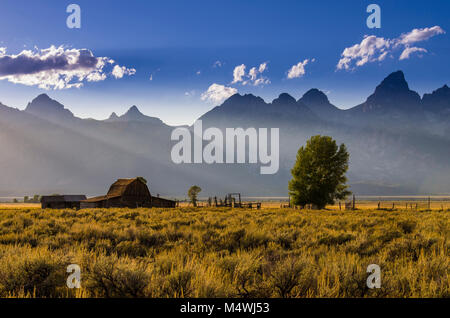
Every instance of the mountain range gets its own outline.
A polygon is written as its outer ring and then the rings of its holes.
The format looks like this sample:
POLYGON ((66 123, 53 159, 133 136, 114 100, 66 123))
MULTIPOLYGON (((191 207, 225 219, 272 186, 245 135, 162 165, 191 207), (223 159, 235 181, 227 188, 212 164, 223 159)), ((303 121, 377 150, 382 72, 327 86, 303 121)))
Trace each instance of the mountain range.
POLYGON ((188 164, 177 165, 171 162, 170 152, 174 142, 170 138, 173 129, 158 118, 143 115, 135 105, 120 117, 114 113, 106 120, 80 119, 60 103, 43 94, 31 101, 23 111, 0 104, 0 167, 2 174, 0 181, 0 196, 29 194, 78 193, 93 195, 104 193, 116 178, 143 176, 149 181, 151 193, 171 197, 184 196, 191 184, 199 184, 203 189, 202 196, 215 195, 221 196, 229 192, 239 192, 247 196, 287 196, 287 185, 298 148, 310 137, 317 134, 328 135, 347 145, 350 155, 349 183, 353 192, 360 195, 450 194, 450 88, 446 85, 422 97, 410 89, 403 72, 397 71, 386 77, 363 104, 344 110, 331 104, 326 94, 317 89, 310 89, 298 100, 284 92, 270 103, 252 94, 236 94, 200 117, 204 127, 280 128, 280 171, 274 175, 259 175, 259 166, 247 164, 226 165, 188 164))

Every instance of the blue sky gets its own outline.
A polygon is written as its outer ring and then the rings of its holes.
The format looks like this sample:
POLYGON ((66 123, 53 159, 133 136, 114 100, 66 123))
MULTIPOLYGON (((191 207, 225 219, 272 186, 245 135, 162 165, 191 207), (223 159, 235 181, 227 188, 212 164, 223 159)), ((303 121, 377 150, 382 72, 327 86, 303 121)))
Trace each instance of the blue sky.
POLYGON ((1 0, 0 5, 0 47, 4 49, 3 56, 15 57, 24 50, 32 50, 35 58, 45 54, 38 50, 63 47, 63 53, 86 49, 96 58, 107 58, 114 61, 100 70, 105 79, 93 81, 82 80, 80 87, 40 88, 33 74, 28 77, 18 77, 16 70, 2 70, 2 52, 0 48, 0 102, 23 109, 32 98, 44 92, 61 102, 78 116, 104 119, 113 111, 120 115, 135 104, 147 115, 159 117, 168 124, 191 124, 195 119, 218 103, 217 95, 204 95, 213 84, 217 84, 219 97, 236 92, 252 93, 270 101, 284 91, 299 99, 309 88, 318 88, 327 93, 332 103, 342 108, 348 108, 363 102, 381 80, 390 73, 399 69, 404 71, 411 88, 423 94, 449 83, 450 61, 449 20, 450 2, 446 0, 424 1, 365 1, 359 0, 337 1, 265 1, 261 0, 193 1, 116 1, 99 0, 43 1, 1 0), (379 46, 374 54, 365 57, 369 60, 357 66, 362 57, 351 58, 347 69, 337 67, 345 49, 357 45, 357 52, 363 54, 367 43, 363 43, 365 35, 372 36, 379 46), (371 2, 381 6, 381 29, 368 29, 366 8, 371 2), (66 7, 73 2, 81 7, 81 29, 68 29, 66 7), (233 72, 239 65, 245 65, 245 74, 240 81, 236 81, 233 72), (110 73, 115 65, 127 71, 120 79, 110 73), (298 66, 293 71, 290 79, 288 75, 293 66, 298 66), (254 78, 248 73, 254 66, 254 78), (411 51, 400 59, 406 49, 411 51))

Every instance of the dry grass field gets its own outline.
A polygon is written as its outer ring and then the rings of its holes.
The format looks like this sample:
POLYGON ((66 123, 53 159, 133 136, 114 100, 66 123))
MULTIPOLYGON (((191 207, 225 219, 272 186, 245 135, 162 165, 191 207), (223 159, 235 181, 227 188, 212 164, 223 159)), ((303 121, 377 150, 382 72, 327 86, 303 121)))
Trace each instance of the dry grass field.
POLYGON ((0 297, 450 297, 449 257, 450 211, 316 211, 285 209, 268 209, 256 210, 195 208, 152 209, 44 210, 33 208, 10 209, 3 207, 0 211, 0 297), (68 289, 66 285, 68 264, 78 264, 81 268, 81 289, 68 289), (381 289, 369 289, 366 285, 368 264, 378 264, 381 268, 381 289))
POLYGON ((0 203, 0 211, 3 209, 16 209, 33 208, 40 208, 42 204, 38 203, 0 203))

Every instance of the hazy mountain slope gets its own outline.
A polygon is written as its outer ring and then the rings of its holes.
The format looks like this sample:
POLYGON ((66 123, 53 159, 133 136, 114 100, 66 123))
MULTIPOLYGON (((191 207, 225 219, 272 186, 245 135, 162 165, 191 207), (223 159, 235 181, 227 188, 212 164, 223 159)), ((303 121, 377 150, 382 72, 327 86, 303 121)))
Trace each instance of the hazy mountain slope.
POLYGON ((0 186, 0 193, 6 194, 37 193, 88 193, 92 194, 103 193, 114 180, 119 177, 137 176, 142 174, 151 180, 163 180, 167 178, 164 183, 160 183, 156 188, 160 193, 170 194, 173 186, 179 184, 178 176, 188 178, 185 171, 176 171, 170 162, 161 160, 156 161, 143 155, 137 154, 139 151, 132 152, 124 151, 122 147, 113 145, 113 141, 106 143, 77 132, 26 113, 2 106, 0 110, 0 144, 3 150, 0 159, 0 168, 3 173, 0 186))
POLYGON ((272 177, 271 182, 286 190, 287 181, 290 177, 288 172, 293 164, 297 150, 313 134, 329 135, 348 146, 351 156, 349 175, 351 183, 355 184, 354 189, 357 193, 360 186, 365 192, 372 187, 376 192, 384 188, 389 191, 395 186, 399 192, 432 192, 441 193, 450 192, 449 183, 442 175, 450 176, 449 162, 450 152, 450 144, 445 137, 435 136, 425 117, 420 97, 416 92, 410 90, 403 73, 399 71, 391 74, 383 80, 366 102, 346 111, 340 110, 331 104, 325 94, 315 89, 308 91, 298 102, 305 105, 313 112, 315 116, 307 116, 304 109, 296 107, 289 95, 280 95, 283 107, 278 108, 281 112, 275 116, 272 108, 261 99, 251 95, 235 95, 200 118, 205 126, 230 127, 230 123, 237 123, 247 127, 280 127, 280 174, 272 177))
POLYGON ((446 85, 421 99, 418 94, 410 90, 402 72, 395 72, 382 81, 365 103, 344 112, 332 105, 325 94, 316 89, 309 90, 298 102, 285 92, 270 103, 254 95, 235 95, 202 116, 203 129, 209 127, 228 128, 280 128, 280 169, 276 175, 260 175, 260 164, 173 164, 171 158, 171 150, 174 143, 170 139, 173 128, 156 118, 143 115, 135 105, 122 116, 113 115, 105 121, 77 118, 64 106, 44 94, 31 101, 24 112, 0 104, 0 167, 2 174, 0 181, 0 195, 10 195, 64 193, 103 194, 116 178, 142 176, 148 178, 151 192, 167 196, 179 196, 185 194, 190 185, 197 184, 203 188, 201 195, 223 195, 228 192, 241 192, 245 195, 268 196, 286 195, 288 182, 297 151, 313 134, 331 135, 340 143, 345 143, 350 151, 349 181, 356 194, 379 194, 450 193, 450 140, 448 132, 450 107, 449 89, 446 85))
POLYGON ((309 108, 318 116, 323 119, 328 120, 334 121, 338 120, 343 111, 338 108, 330 103, 327 96, 321 91, 317 89, 311 89, 305 93, 299 101, 306 105, 309 108))

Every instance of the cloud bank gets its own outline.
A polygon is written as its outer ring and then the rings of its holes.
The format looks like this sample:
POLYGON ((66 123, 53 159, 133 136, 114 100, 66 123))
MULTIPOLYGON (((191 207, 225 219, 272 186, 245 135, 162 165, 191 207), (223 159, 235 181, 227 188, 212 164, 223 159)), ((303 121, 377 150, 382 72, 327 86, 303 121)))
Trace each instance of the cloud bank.
POLYGON ((399 37, 392 39, 386 39, 382 37, 377 37, 373 35, 369 36, 365 36, 361 43, 345 48, 337 65, 337 70, 350 70, 364 65, 371 62, 383 61, 387 55, 392 54, 398 49, 402 49, 402 52, 398 60, 408 59, 413 53, 421 52, 422 53, 427 53, 426 49, 418 47, 411 47, 411 45, 420 42, 425 41, 439 34, 445 34, 445 30, 438 26, 428 28, 414 29, 407 33, 402 33, 399 37))
POLYGON ((208 90, 201 95, 201 100, 206 101, 217 104, 221 103, 226 99, 230 97, 238 92, 237 89, 214 83, 208 89, 208 90))
POLYGON ((24 50, 16 55, 7 55, 6 48, 0 48, 0 80, 6 80, 13 83, 31 86, 37 86, 43 89, 57 89, 78 88, 82 86, 84 82, 96 82, 105 80, 107 76, 111 74, 114 78, 122 78, 126 75, 133 75, 137 72, 135 69, 117 65, 113 60, 107 57, 96 57, 89 49, 70 49, 63 46, 52 46, 46 49, 32 51, 30 50, 24 50), (113 68, 110 73, 107 70, 113 68))

